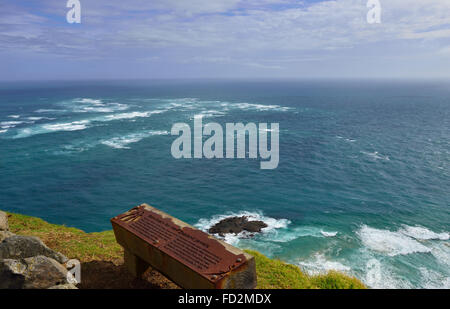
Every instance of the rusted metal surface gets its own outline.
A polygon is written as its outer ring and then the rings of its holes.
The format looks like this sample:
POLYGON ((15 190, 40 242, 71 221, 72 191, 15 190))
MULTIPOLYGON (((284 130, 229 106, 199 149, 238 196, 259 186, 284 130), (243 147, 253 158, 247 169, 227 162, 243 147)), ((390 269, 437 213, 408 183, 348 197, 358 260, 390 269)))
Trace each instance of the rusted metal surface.
MULTIPOLYGON (((144 204, 134 208, 129 211, 114 218, 111 221, 113 225, 117 225, 136 236, 150 246, 149 250, 160 250, 164 259, 172 258, 194 271, 210 282, 215 288, 223 288, 229 284, 227 276, 231 273, 238 274, 247 268, 248 265, 247 254, 218 240, 204 232, 194 228, 170 216, 147 205, 144 204)), ((167 261, 161 261, 164 266, 167 261)), ((256 282, 256 278, 249 279, 256 282)))

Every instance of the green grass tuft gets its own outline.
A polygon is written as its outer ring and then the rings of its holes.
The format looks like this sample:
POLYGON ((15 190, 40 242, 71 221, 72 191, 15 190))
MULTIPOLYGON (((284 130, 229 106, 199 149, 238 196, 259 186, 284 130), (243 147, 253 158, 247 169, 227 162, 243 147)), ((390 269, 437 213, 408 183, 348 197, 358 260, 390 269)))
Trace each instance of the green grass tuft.
POLYGON ((276 259, 271 259, 258 252, 249 250, 244 250, 255 257, 257 270, 258 282, 258 288, 263 289, 366 289, 365 285, 357 279, 338 272, 333 271, 323 275, 314 276, 310 276, 302 272, 300 268, 294 265, 288 264, 276 259))

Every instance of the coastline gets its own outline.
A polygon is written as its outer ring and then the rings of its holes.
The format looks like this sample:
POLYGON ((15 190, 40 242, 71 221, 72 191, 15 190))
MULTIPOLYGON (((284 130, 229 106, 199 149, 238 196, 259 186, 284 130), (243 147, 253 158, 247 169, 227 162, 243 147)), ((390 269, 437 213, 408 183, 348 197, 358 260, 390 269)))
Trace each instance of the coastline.
MULTIPOLYGON (((108 231, 92 233, 87 233, 78 229, 49 223, 39 218, 11 213, 7 213, 11 232, 19 235, 34 236, 38 237, 49 247, 73 259, 78 259, 81 263, 81 282, 78 287, 82 289, 98 288, 103 289, 127 288, 138 289, 173 289, 178 287, 158 272, 151 269, 145 273, 142 279, 134 279, 128 274, 123 266, 123 249, 116 243, 113 231, 108 231)), ((255 256, 257 268, 258 282, 257 289, 362 289, 367 288, 361 281, 338 272, 333 271, 323 275, 310 276, 301 271, 299 267, 274 259, 267 258, 259 252, 246 250, 249 253, 255 256)))

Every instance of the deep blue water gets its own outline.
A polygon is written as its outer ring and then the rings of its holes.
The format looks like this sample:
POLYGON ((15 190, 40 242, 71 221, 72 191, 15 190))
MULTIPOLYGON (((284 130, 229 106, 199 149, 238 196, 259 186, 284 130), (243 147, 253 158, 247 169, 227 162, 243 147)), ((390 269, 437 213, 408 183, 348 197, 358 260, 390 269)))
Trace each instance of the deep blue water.
POLYGON ((312 273, 335 269, 354 275, 373 287, 450 287, 450 166, 450 82, 351 81, 136 81, 90 82, 2 83, 0 89, 0 209, 40 217, 51 222, 80 228, 89 232, 110 229, 110 218, 144 201, 203 229, 225 216, 243 213, 267 221, 270 227, 261 235, 251 239, 243 237, 227 237, 227 241, 243 248, 252 248, 295 264, 312 273), (169 148, 176 137, 170 135, 171 126, 178 121, 193 125, 193 117, 198 114, 205 115, 204 123, 211 121, 223 124, 231 122, 280 123, 280 163, 276 170, 260 170, 259 159, 173 159, 169 148))

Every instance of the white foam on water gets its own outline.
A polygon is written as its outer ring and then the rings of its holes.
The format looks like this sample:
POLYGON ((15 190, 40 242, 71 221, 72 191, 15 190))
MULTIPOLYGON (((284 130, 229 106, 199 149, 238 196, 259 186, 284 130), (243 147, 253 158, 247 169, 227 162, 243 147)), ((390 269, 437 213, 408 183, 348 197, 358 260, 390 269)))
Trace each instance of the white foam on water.
POLYGON ((420 271, 422 277, 421 282, 421 288, 426 289, 450 289, 450 277, 423 267, 422 268, 421 266, 420 271))
POLYGON ((9 115, 8 118, 10 118, 17 119, 21 117, 20 115, 9 115))
POLYGON ((322 230, 320 231, 323 236, 328 237, 333 237, 337 236, 338 232, 327 232, 322 230))
MULTIPOLYGON (((240 217, 247 216, 249 221, 262 221, 267 224, 267 227, 262 229, 262 236, 265 240, 265 236, 278 229, 282 229, 287 227, 291 222, 290 220, 286 219, 277 219, 265 216, 260 212, 256 212, 243 211, 235 213, 229 213, 221 215, 216 215, 211 218, 203 218, 198 221, 194 226, 203 231, 208 232, 209 228, 221 221, 221 220, 232 217, 240 217)), ((238 240, 243 238, 245 239, 256 233, 251 233, 244 231, 236 235, 234 234, 225 234, 225 237, 222 237, 227 243, 232 244, 237 244, 238 240)), ((214 235, 220 238, 220 236, 214 235)))
POLYGON ((320 230, 316 228, 312 227, 295 227, 297 228, 289 229, 285 228, 277 230, 273 230, 269 232, 265 236, 265 240, 276 242, 289 242, 298 238, 303 237, 320 237, 320 230))
POLYGON ((146 118, 156 114, 164 113, 164 112, 168 110, 153 110, 155 111, 138 112, 138 111, 126 113, 122 113, 118 114, 108 115, 103 118, 98 118, 94 120, 98 121, 105 121, 122 120, 127 119, 142 118, 146 118))
POLYGON ((82 113, 86 112, 99 113, 112 113, 118 111, 122 111, 128 109, 129 107, 125 105, 117 103, 113 104, 108 104, 108 106, 102 107, 86 107, 78 108, 74 109, 74 112, 78 112, 82 113))
POLYGON ((4 130, 0 130, 0 133, 5 133, 9 130, 7 129, 2 129, 4 130))
POLYGON ((362 151, 360 152, 366 155, 375 160, 381 160, 390 161, 390 160, 389 156, 387 156, 383 155, 376 151, 374 152, 370 152, 362 151))
POLYGON ((221 105, 225 107, 237 108, 243 110, 247 110, 268 111, 282 111, 282 112, 291 110, 292 108, 280 106, 281 105, 266 105, 262 104, 244 103, 229 103, 225 102, 221 104, 221 105))
POLYGON ((264 237, 264 241, 265 240, 276 242, 289 242, 302 237, 314 237, 318 238, 329 237, 335 237, 339 232, 325 232, 318 227, 308 226, 299 226, 301 227, 277 229, 269 231, 264 237))
MULTIPOLYGON (((220 117, 225 115, 227 113, 215 110, 205 110, 207 111, 203 111, 193 117, 198 116, 202 116, 203 118, 207 118, 220 117)), ((193 118, 194 117, 190 118, 193 119, 193 118)))
POLYGON ((82 103, 86 103, 94 105, 102 105, 103 103, 103 101, 99 99, 83 98, 79 98, 81 99, 75 99, 72 101, 82 103))
POLYGON ((113 138, 108 140, 104 140, 100 142, 101 144, 117 149, 131 149, 127 145, 138 142, 145 138, 152 136, 159 135, 167 135, 170 133, 167 131, 147 131, 149 132, 144 132, 129 134, 124 136, 116 137, 113 138))
POLYGON ((334 260, 330 260, 326 258, 324 254, 320 253, 317 253, 307 260, 300 261, 296 263, 299 267, 307 273, 311 275, 315 275, 328 273, 330 271, 337 271, 347 273, 351 271, 350 267, 345 265, 340 262, 334 260))
POLYGON ((283 112, 293 110, 293 108, 280 106, 281 105, 269 105, 249 103, 234 103, 221 101, 207 100, 200 100, 196 98, 181 98, 179 99, 153 99, 151 100, 162 102, 167 102, 166 108, 170 109, 189 110, 195 110, 197 109, 201 110, 205 108, 205 106, 212 107, 212 111, 202 111, 206 117, 217 117, 227 112, 232 109, 248 110, 265 111, 278 111, 283 112))
POLYGON ((0 122, 0 127, 3 129, 13 128, 17 126, 18 125, 25 123, 24 121, 2 121, 4 122, 0 122))
POLYGON ((46 124, 41 126, 42 128, 52 132, 59 131, 75 131, 82 130, 86 129, 88 125, 91 122, 88 120, 82 120, 78 121, 75 121, 66 123, 46 124))
POLYGON ((128 109, 130 105, 118 103, 112 102, 114 103, 107 103, 100 99, 84 98, 78 98, 70 101, 66 101, 59 103, 67 108, 71 109, 72 112, 79 113, 110 113, 118 111, 122 111, 128 109))
POLYGON ((176 99, 168 100, 168 102, 170 102, 167 106, 167 108, 172 109, 191 110, 199 108, 200 106, 203 102, 198 100, 199 99, 191 98, 183 98, 181 99, 176 99))
POLYGON ((450 243, 446 242, 439 242, 437 243, 433 243, 431 247, 431 252, 432 254, 440 264, 450 269, 450 243))
MULTIPOLYGON (((63 123, 54 123, 44 124, 23 129, 18 132, 19 133, 12 138, 23 138, 28 137, 33 135, 49 133, 60 131, 76 131, 83 130, 89 127, 92 122, 105 122, 117 120, 131 120, 135 118, 149 117, 155 114, 165 113, 168 110, 153 110, 155 111, 138 112, 134 112, 114 114, 82 120, 75 121, 63 123)), ((1 129, 7 129, 11 127, 8 126, 1 129)), ((46 119, 52 119, 51 117, 46 119)))
POLYGON ((400 232, 408 236, 418 240, 449 240, 450 236, 450 234, 446 232, 440 233, 436 233, 424 227, 418 226, 410 226, 404 225, 402 229, 400 229, 400 232))
POLYGON ((78 121, 74 121, 65 123, 45 124, 31 127, 18 130, 18 133, 12 138, 24 138, 40 134, 52 133, 60 131, 77 131, 86 129, 90 123, 90 120, 82 120, 78 121))
POLYGON ((390 289, 409 288, 413 288, 411 284, 404 280, 397 277, 393 272, 390 266, 386 264, 382 264, 377 258, 372 258, 367 261, 365 268, 365 273, 361 279, 367 286, 373 289, 390 289))
POLYGON ((67 111, 68 110, 54 109, 39 109, 33 112, 38 113, 62 113, 67 111))
POLYGON ((57 118, 43 117, 28 117, 25 119, 27 119, 33 122, 43 120, 54 120, 57 118))
POLYGON ((49 119, 45 117, 27 117, 28 120, 34 121, 38 121, 44 119, 49 119))
POLYGON ((405 255, 415 253, 422 253, 431 252, 431 249, 425 246, 416 240, 399 232, 394 232, 387 230, 378 229, 363 225, 357 232, 357 234, 361 240, 364 246, 374 251, 390 256, 405 255))
POLYGON ((351 142, 352 143, 357 141, 355 139, 345 138, 341 136, 336 136, 337 139, 342 139, 348 142, 351 142))

